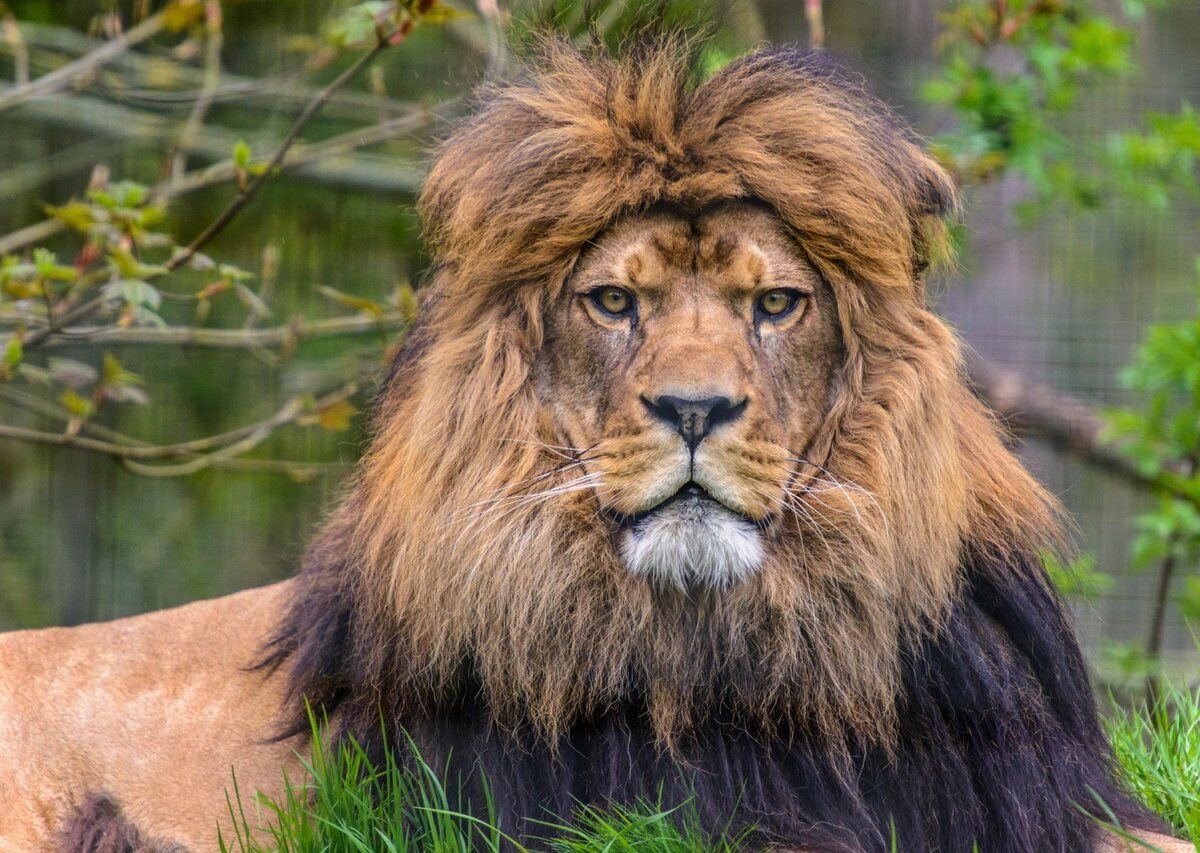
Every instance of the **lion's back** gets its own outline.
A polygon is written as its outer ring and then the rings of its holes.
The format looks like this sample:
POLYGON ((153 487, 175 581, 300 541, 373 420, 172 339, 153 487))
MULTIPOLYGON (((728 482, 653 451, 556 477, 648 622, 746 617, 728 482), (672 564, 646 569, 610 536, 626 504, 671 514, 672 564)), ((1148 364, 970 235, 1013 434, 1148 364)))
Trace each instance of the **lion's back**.
POLYGON ((289 745, 265 743, 277 722, 282 696, 281 678, 249 670, 293 589, 289 582, 113 622, 0 634, 0 803, 0 849, 27 850, 51 847, 73 819, 119 819, 149 838, 214 846, 216 821, 225 815, 225 795, 234 765, 242 791, 277 790, 292 753, 289 745))

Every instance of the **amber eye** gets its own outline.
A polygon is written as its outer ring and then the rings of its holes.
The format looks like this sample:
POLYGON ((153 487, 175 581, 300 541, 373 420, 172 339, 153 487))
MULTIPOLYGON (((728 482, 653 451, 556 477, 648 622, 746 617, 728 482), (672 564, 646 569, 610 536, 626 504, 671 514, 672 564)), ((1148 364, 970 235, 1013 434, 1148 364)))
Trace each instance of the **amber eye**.
POLYGON ((594 305, 607 314, 616 317, 626 316, 632 311, 634 304, 634 298, 628 291, 617 287, 607 286, 598 288, 588 294, 594 305))
POLYGON ((802 294, 796 290, 781 288, 777 288, 761 295, 758 299, 756 305, 761 315, 771 319, 779 319, 791 312, 799 302, 802 294))

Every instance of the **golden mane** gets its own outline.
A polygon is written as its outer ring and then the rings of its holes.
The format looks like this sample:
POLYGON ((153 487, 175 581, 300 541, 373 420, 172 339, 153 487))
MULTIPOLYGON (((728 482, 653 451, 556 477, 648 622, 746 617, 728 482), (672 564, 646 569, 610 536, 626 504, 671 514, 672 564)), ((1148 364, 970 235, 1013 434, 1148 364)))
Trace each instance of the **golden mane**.
POLYGON ((436 264, 430 297, 381 399, 373 442, 346 501, 310 560, 336 563, 325 582, 356 601, 351 629, 359 673, 378 692, 424 706, 453 693, 465 670, 477 678, 496 721, 513 727, 526 722, 548 738, 634 694, 645 702, 659 737, 670 742, 719 703, 767 730, 801 724, 881 743, 893 738, 904 642, 936 629, 959 590, 967 557, 1029 554, 1056 538, 1055 505, 1005 448, 999 427, 965 384, 956 337, 924 304, 923 274, 930 257, 946 253, 943 217, 955 202, 951 180, 900 121, 821 55, 782 49, 744 58, 696 85, 683 41, 664 39, 620 59, 550 40, 521 79, 484 88, 475 113, 440 147, 420 203, 436 264), (727 593, 699 593, 689 600, 657 592, 621 568, 610 535, 585 493, 566 493, 551 502, 522 499, 554 485, 556 424, 531 389, 530 371, 543 342, 543 314, 588 242, 624 215, 663 204, 695 211, 726 199, 754 199, 776 211, 835 291, 845 352, 836 398, 808 456, 844 487, 802 495, 806 512, 756 576, 727 593))

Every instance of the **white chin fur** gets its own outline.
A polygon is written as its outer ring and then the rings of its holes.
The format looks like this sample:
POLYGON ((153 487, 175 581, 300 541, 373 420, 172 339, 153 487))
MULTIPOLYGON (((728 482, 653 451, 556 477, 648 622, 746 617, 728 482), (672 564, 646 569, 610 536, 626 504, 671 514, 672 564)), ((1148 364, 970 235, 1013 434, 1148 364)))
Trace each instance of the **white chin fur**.
POLYGON ((650 515, 623 533, 621 541, 621 553, 628 568, 633 574, 646 577, 658 585, 685 590, 698 587, 728 588, 754 573, 760 566, 764 556, 761 532, 749 521, 713 501, 697 498, 685 498, 674 502, 650 515))

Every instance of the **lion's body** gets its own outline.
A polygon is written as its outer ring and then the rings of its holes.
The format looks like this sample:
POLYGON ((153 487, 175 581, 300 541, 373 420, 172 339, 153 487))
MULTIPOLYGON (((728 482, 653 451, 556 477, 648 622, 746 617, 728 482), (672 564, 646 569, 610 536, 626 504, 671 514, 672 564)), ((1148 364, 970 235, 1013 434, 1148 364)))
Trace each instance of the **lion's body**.
POLYGON ((276 791, 306 732, 306 700, 330 715, 330 740, 350 735, 376 755, 411 736, 427 760, 467 783, 466 809, 480 810, 485 779, 505 831, 530 838, 578 804, 692 799, 707 828, 752 832, 754 842, 820 850, 887 850, 893 831, 902 850, 1081 851, 1099 843, 1097 795, 1125 825, 1150 831, 1158 822, 1121 790, 1070 623, 1040 564, 1039 551, 1059 544, 1057 505, 1016 461, 992 417, 965 384, 956 337, 924 302, 924 269, 941 248, 954 193, 948 176, 897 119, 821 56, 780 49, 737 61, 697 87, 676 41, 619 60, 554 43, 523 79, 487 90, 477 113, 441 148, 421 200, 435 262, 429 296, 380 396, 372 443, 342 505, 310 547, 298 580, 260 592, 104 627, 25 635, 2 641, 0 781, 21 804, 0 828, 33 844, 53 837, 57 820, 84 834, 124 819, 113 831, 203 846, 226 811, 223 789, 232 765, 242 790, 276 791))
MULTIPOLYGON (((9 853, 73 849, 67 837, 75 817, 97 798, 107 798, 119 808, 121 818, 145 839, 183 845, 192 850, 216 850, 218 822, 230 836, 226 791, 231 789, 233 765, 242 790, 280 793, 285 769, 293 779, 301 779, 292 744, 270 742, 283 694, 282 678, 249 671, 294 589, 293 581, 107 624, 0 634, 0 849, 9 853)), ((250 795, 243 802, 253 819, 256 803, 250 795)))

